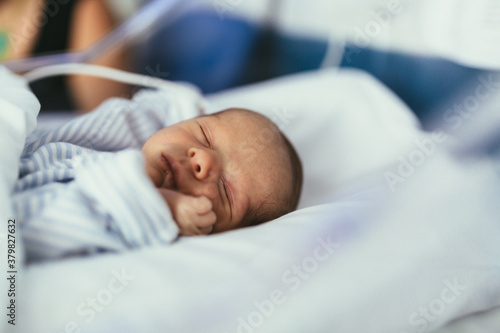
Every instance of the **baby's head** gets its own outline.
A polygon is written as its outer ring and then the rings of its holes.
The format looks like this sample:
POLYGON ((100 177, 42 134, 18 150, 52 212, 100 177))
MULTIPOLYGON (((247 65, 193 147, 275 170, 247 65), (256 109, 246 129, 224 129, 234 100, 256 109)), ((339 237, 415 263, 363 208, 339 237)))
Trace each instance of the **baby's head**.
POLYGON ((219 232, 259 224, 279 217, 296 209, 299 200, 303 179, 301 162, 294 148, 273 122, 266 117, 250 110, 240 109, 227 109, 211 115, 202 116, 184 121, 162 129, 149 138, 142 149, 146 162, 146 170, 156 187, 169 189, 193 196, 206 196, 212 203, 213 211, 218 216, 212 232, 219 232))

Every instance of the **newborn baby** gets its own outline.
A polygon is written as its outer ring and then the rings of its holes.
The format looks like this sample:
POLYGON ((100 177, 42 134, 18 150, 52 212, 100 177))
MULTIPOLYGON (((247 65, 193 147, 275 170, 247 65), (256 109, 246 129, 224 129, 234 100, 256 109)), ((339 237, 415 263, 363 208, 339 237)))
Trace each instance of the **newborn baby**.
POLYGON ((28 130, 34 128, 38 104, 23 82, 0 68, 0 78, 20 83, 11 90, 12 84, 4 84, 9 93, 0 94, 0 102, 8 106, 0 110, 0 117, 8 118, 19 114, 18 124, 6 121, 0 123, 10 141, 19 143, 9 145, 4 160, 11 164, 3 170, 9 182, 8 206, 20 233, 28 263, 101 253, 120 252, 146 247, 169 245, 180 235, 199 235, 225 231, 269 221, 295 209, 300 195, 302 180, 301 162, 291 144, 269 119, 250 110, 230 109, 212 115, 198 116, 204 104, 204 98, 190 89, 173 84, 166 89, 139 91, 132 100, 110 99, 92 113, 76 118, 53 129, 39 129, 26 138, 28 130))
POLYGON ((300 196, 302 180, 302 168, 298 155, 289 141, 269 119, 253 111, 242 109, 228 109, 212 115, 198 117, 166 127, 152 135, 141 148, 145 159, 147 173, 167 203, 182 235, 194 235, 215 233, 258 224, 281 216, 295 209, 300 196))
POLYGON ((290 142, 268 118, 252 111, 240 109, 229 109, 211 115, 187 117, 198 113, 189 99, 183 98, 176 101, 174 95, 146 91, 135 96, 133 101, 111 100, 92 113, 75 119, 52 131, 29 140, 20 159, 19 177, 15 183, 12 201, 29 262, 122 251, 150 246, 171 244, 180 235, 200 235, 220 232, 270 221, 295 209, 299 199, 302 181, 302 170, 300 161, 290 142), (180 113, 180 106, 184 101, 187 107, 180 113), (179 122, 175 117, 190 119, 179 122))

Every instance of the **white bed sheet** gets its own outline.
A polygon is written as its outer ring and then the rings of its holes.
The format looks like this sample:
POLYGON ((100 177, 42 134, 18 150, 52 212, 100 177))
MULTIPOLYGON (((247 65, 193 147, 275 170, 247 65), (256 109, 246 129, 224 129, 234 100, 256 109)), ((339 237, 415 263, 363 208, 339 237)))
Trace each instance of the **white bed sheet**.
POLYGON ((274 117, 297 147, 305 165, 304 197, 300 205, 305 208, 265 225, 203 238, 185 238, 169 248, 152 248, 120 255, 111 255, 32 266, 21 273, 18 326, 12 332, 137 332, 398 332, 417 332, 421 325, 411 324, 411 316, 421 308, 436 304, 446 288, 448 299, 456 295, 425 328, 438 327, 452 319, 500 304, 499 292, 491 292, 500 280, 497 241, 500 229, 491 219, 479 220, 472 226, 470 218, 479 211, 498 215, 488 199, 498 197, 498 192, 482 193, 482 185, 492 181, 486 164, 459 165, 445 154, 436 153, 395 196, 389 192, 384 179, 384 172, 397 164, 397 157, 410 149, 422 135, 413 116, 403 104, 370 76, 356 71, 332 71, 299 75, 211 96, 213 110, 230 106, 240 106, 256 109, 274 117), (418 187, 430 180, 442 186, 441 195, 453 197, 455 183, 463 195, 450 200, 450 207, 465 207, 442 219, 440 207, 424 200, 418 187), (372 211, 383 199, 388 200, 388 210, 372 211), (410 215, 404 208, 415 199, 418 204, 410 215), (472 195, 480 195, 469 210, 465 208, 472 195), (282 111, 296 117, 285 122, 282 111), (368 190, 359 192, 353 188, 363 188, 368 190))

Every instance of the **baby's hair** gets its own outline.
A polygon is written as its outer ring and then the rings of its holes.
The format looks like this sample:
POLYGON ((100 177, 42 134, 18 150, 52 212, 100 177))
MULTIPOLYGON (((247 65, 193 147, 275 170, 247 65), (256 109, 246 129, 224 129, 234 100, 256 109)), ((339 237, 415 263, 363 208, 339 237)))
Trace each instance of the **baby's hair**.
POLYGON ((259 117, 269 123, 272 128, 273 132, 276 132, 281 144, 285 151, 290 162, 292 183, 292 190, 291 195, 286 198, 284 203, 281 203, 275 198, 270 197, 264 201, 264 206, 249 208, 243 218, 240 225, 244 227, 249 226, 254 226, 274 219, 293 211, 297 208, 301 195, 303 179, 303 170, 301 161, 298 154, 289 139, 285 136, 274 122, 264 115, 248 109, 233 108, 217 112, 215 115, 219 115, 228 112, 242 112, 259 117))
POLYGON ((280 131, 281 136, 283 140, 288 154, 291 162, 293 187, 292 188, 292 195, 289 207, 287 213, 292 211, 296 209, 298 205, 300 198, 302 189, 303 179, 303 170, 301 161, 297 152, 294 147, 286 136, 280 131))

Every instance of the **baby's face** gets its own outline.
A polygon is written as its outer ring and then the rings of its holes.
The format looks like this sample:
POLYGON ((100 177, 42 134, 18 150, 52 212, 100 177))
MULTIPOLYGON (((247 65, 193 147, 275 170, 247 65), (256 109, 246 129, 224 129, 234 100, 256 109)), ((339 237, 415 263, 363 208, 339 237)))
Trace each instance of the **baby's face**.
POLYGON ((219 232, 238 228, 247 211, 252 210, 266 209, 268 202, 282 202, 292 191, 290 162, 278 131, 267 120, 254 115, 239 111, 227 111, 218 114, 190 119, 165 128, 154 134, 145 144, 142 149, 146 162, 146 170, 156 187, 174 190, 193 196, 205 196, 210 199, 217 218, 213 232, 219 232))

